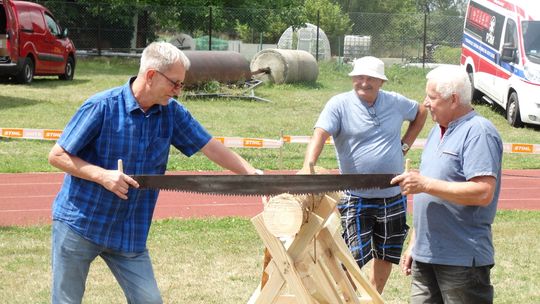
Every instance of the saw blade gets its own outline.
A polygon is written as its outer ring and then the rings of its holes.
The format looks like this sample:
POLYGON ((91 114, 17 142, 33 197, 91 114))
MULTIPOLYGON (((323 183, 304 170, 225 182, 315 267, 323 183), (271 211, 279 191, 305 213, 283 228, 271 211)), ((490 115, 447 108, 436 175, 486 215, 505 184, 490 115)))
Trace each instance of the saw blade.
POLYGON ((361 190, 386 188, 394 186, 389 183, 397 174, 318 174, 316 175, 136 175, 132 176, 139 184, 141 188, 212 194, 249 196, 274 195, 283 193, 298 194, 310 194, 349 190, 361 190))

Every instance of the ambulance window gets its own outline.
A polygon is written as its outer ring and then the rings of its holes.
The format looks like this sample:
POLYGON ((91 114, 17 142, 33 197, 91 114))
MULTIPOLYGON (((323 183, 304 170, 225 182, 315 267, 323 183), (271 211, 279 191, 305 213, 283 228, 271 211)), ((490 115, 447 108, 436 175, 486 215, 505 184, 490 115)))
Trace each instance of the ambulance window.
POLYGON ((506 30, 505 34, 504 43, 506 45, 510 44, 514 47, 517 47, 516 43, 517 39, 517 31, 516 24, 512 19, 508 19, 507 22, 506 30))
POLYGON ((526 54, 528 55, 534 56, 538 58, 540 55, 540 21, 523 21, 522 24, 523 36, 523 40, 526 54))

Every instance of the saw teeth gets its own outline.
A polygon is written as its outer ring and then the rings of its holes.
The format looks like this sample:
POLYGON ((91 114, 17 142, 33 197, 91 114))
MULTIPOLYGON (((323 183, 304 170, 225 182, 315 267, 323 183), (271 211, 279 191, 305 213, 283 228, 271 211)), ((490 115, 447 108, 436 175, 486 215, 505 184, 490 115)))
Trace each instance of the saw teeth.
POLYGON ((300 192, 302 193, 291 191, 280 193, 233 193, 211 192, 202 192, 192 191, 174 188, 156 188, 152 187, 150 188, 140 188, 143 189, 155 190, 160 191, 170 191, 187 193, 192 194, 210 195, 221 196, 246 196, 250 197, 271 196, 276 196, 281 194, 286 193, 293 195, 321 195, 326 192, 319 192, 315 193, 307 192, 300 192))
POLYGON ((229 197, 230 196, 251 197, 272 196, 276 196, 281 194, 286 193, 293 195, 319 195, 324 194, 324 192, 316 193, 299 193, 295 192, 271 193, 233 193, 211 192, 202 192, 192 191, 174 188, 155 188, 141 188, 141 190, 146 190, 169 191, 179 192, 191 194, 211 195, 218 196, 225 196, 229 197))

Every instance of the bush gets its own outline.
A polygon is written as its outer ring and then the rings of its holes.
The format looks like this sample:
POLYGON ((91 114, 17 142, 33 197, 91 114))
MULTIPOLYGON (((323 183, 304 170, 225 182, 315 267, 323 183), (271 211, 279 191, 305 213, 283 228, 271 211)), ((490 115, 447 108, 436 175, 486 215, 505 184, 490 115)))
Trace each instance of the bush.
POLYGON ((433 59, 435 63, 460 64, 461 51, 461 47, 457 48, 455 47, 443 46, 439 46, 434 49, 433 59))

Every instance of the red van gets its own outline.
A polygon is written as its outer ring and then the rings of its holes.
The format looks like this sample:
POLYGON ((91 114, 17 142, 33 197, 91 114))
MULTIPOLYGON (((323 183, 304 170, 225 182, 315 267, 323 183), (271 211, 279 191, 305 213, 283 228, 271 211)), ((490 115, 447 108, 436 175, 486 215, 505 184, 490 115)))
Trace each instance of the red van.
POLYGON ((73 80, 75 68, 75 48, 73 43, 67 36, 67 29, 62 29, 48 9, 38 4, 24 1, 0 0, 0 78, 13 77, 17 83, 30 84, 34 76, 45 76, 56 75, 63 80, 73 80))

